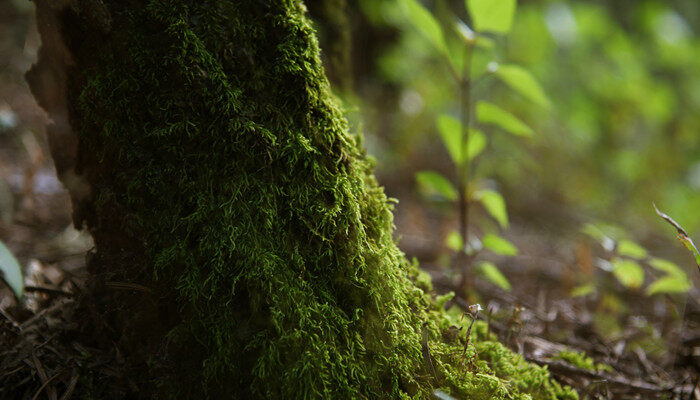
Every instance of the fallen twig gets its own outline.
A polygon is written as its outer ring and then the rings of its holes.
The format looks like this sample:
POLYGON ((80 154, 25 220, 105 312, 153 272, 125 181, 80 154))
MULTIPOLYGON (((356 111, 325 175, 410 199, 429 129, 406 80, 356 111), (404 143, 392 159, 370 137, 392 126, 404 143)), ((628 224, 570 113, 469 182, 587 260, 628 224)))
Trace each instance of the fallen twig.
MULTIPOLYGON (((41 392, 43 388, 47 386, 58 374, 54 375, 51 379, 49 379, 41 363, 33 352, 31 356, 33 365, 37 372, 43 384, 37 392, 34 397, 34 399, 38 398, 39 393, 41 392)), ((57 400, 57 395, 54 387, 47 388, 49 398, 52 400, 57 400)))
POLYGON ((79 373, 74 371, 74 373, 69 384, 67 389, 63 395, 62 396, 60 400, 68 400, 71 398, 77 384, 80 375, 79 373))
MULTIPOLYGON (((47 387, 50 383, 63 373, 63 371, 60 371, 52 376, 51 378, 47 379, 37 391, 33 397, 32 400, 37 400, 43 389, 47 387)), ((56 394, 55 393, 55 389, 53 386, 46 390, 49 390, 50 396, 51 398, 55 398, 56 394), (53 395, 51 395, 51 389, 53 389, 53 395)))
POLYGON ((73 293, 67 292, 59 289, 55 289, 46 287, 36 286, 25 286, 25 292, 34 292, 64 296, 69 297, 73 297, 74 295, 73 293))
POLYGON ((151 289, 143 285, 127 282, 120 282, 110 281, 105 283, 105 286, 115 289, 122 290, 133 290, 150 293, 151 289))

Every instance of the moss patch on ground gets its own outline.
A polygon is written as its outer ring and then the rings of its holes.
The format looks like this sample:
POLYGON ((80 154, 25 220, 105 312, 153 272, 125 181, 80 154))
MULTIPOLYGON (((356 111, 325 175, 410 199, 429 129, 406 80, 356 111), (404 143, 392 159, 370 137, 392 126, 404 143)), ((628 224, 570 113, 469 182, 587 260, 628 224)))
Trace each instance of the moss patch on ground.
POLYGON ((562 350, 553 358, 565 361, 575 366, 586 370, 595 372, 606 371, 610 372, 613 370, 609 365, 601 363, 596 363, 591 357, 587 356, 584 352, 580 352, 569 350, 562 350))

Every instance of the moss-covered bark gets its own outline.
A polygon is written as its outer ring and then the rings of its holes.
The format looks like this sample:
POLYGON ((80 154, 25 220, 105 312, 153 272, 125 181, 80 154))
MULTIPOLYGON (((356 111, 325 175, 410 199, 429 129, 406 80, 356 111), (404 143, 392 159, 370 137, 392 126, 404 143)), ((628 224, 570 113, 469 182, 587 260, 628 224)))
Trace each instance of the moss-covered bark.
MULTIPOLYGON (((427 294, 431 286, 405 258, 392 239, 391 203, 373 178, 371 165, 334 101, 322 69, 315 36, 300 2, 288 0, 249 1, 79 0, 60 2, 37 0, 44 45, 41 62, 27 76, 39 101, 53 117, 54 154, 64 160, 59 170, 74 198, 76 224, 86 226, 95 238, 96 251, 89 264, 92 278, 80 310, 90 321, 82 331, 103 346, 119 346, 139 396, 149 398, 391 399, 428 398, 436 387, 470 399, 526 398, 547 399, 575 397, 550 380, 545 369, 530 365, 498 343, 486 340, 484 326, 478 325, 467 355, 478 352, 474 365, 461 365, 462 342, 448 333, 455 319, 427 294), (46 80, 65 80, 50 94, 46 94, 46 80), (73 139, 61 142, 55 132, 73 139)), ((78 392, 87 397, 97 391, 90 383, 102 379, 86 371, 78 392)))

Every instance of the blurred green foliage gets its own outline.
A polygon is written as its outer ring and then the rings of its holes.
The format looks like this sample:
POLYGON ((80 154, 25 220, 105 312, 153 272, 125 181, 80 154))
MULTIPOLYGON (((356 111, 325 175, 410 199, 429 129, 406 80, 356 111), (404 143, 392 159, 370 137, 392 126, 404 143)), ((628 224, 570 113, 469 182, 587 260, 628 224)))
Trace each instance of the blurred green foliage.
MULTIPOLYGON (((664 1, 519 1, 509 36, 490 35, 479 41, 473 60, 475 77, 489 71, 489 54, 494 54, 502 72, 505 65, 521 64, 540 82, 551 101, 551 107, 540 107, 548 102, 515 73, 512 81, 522 86, 519 94, 513 94, 507 78, 489 73, 474 89, 474 97, 496 104, 516 117, 504 129, 530 135, 517 121, 522 121, 536 133, 525 142, 515 141, 498 132, 488 134, 487 146, 476 167, 496 179, 510 206, 537 217, 550 211, 532 209, 543 197, 588 216, 609 220, 641 232, 656 231, 663 223, 654 217, 650 202, 655 201, 676 217, 691 233, 700 231, 700 43, 697 30, 700 25, 700 3, 694 0, 664 1)), ((431 44, 419 30, 414 29, 396 0, 360 0, 359 4, 372 29, 390 33, 391 39, 378 44, 370 75, 374 90, 359 82, 357 88, 371 152, 378 156, 380 172, 400 168, 437 170, 449 175, 446 150, 441 146, 435 120, 446 111, 456 116, 456 92, 447 65, 435 56, 443 50, 431 44)), ((443 25, 450 26, 450 10, 455 10, 468 26, 474 26, 461 1, 438 0, 421 2, 443 25)), ((479 112, 493 115, 494 109, 482 106, 479 112)), ((453 45, 445 33, 448 51, 453 45)))
MULTIPOLYGON (((629 234, 620 229, 602 224, 586 224, 581 231, 598 243, 605 253, 594 262, 599 268, 612 274, 624 287, 633 291, 642 287, 646 278, 645 267, 655 280, 646 287, 646 295, 687 293, 691 288, 692 283, 684 269, 667 260, 649 256, 649 252, 642 246, 626 238, 629 234)), ((597 293, 605 285, 597 285, 592 282, 587 282, 571 290, 571 295, 575 297, 586 296, 597 293)))
MULTIPOLYGON (((527 69, 515 64, 500 65, 496 60, 492 37, 510 34, 516 9, 516 0, 466 0, 464 6, 473 23, 474 30, 452 10, 444 7, 439 10, 442 20, 426 8, 417 0, 399 0, 405 15, 412 25, 434 49, 438 58, 447 66, 453 85, 459 90, 456 101, 458 118, 448 113, 439 114, 436 121, 437 130, 450 157, 456 181, 434 171, 420 171, 416 173, 416 181, 423 194, 430 198, 451 202, 457 212, 459 233, 453 232, 445 238, 447 247, 467 255, 466 266, 470 265, 481 250, 485 248, 497 254, 506 255, 517 255, 517 248, 506 240, 492 233, 485 234, 484 241, 469 236, 470 226, 471 203, 479 202, 486 213, 492 217, 502 229, 508 228, 509 222, 505 199, 486 178, 490 175, 476 176, 471 171, 488 142, 487 137, 480 129, 472 127, 474 121, 484 128, 489 127, 489 131, 496 127, 515 136, 530 137, 535 133, 526 123, 494 103, 481 100, 472 95, 472 88, 488 77, 494 76, 516 93, 543 107, 548 107, 550 102, 540 85, 527 69), (474 68, 483 65, 482 60, 487 60, 486 69, 474 68)), ((480 262, 476 269, 485 279, 506 290, 510 290, 511 284, 492 262, 480 262)), ((465 288, 469 286, 466 268, 462 268, 462 281, 465 288)))

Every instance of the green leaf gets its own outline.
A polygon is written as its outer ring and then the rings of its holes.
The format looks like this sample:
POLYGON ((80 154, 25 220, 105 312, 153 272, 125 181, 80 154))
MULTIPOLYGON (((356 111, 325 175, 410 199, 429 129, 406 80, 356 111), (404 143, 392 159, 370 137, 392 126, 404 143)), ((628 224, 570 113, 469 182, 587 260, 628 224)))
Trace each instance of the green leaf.
POLYGON ((586 223, 582 229, 581 227, 581 232, 600 242, 604 240, 608 239, 612 240, 597 226, 591 223, 586 223))
POLYGON ((677 238, 681 241, 686 248, 693 254, 699 271, 700 271, 700 251, 694 243, 692 239, 684 228, 679 224, 672 218, 658 209, 655 203, 653 203, 653 207, 658 215, 665 220, 675 228, 678 234, 677 238))
POLYGON ((508 33, 512 27, 516 6, 516 0, 466 0, 466 6, 473 21, 477 31, 484 32, 490 32, 502 34, 508 33))
POLYGON ((463 240, 461 234, 456 231, 451 231, 447 236, 445 240, 445 245, 450 249, 454 251, 461 251, 463 247, 463 240))
POLYGON ((667 273, 648 286, 646 290, 647 294, 652 295, 662 293, 683 293, 688 291, 692 286, 691 282, 684 271, 674 263, 663 259, 653 258, 647 263, 655 269, 667 273))
POLYGON ((628 240, 621 240, 617 246, 617 253, 620 255, 641 259, 645 258, 647 255, 647 251, 642 247, 636 243, 628 240))
POLYGON ((481 131, 477 129, 471 128, 466 152, 469 161, 477 156, 485 149, 487 142, 486 136, 481 131))
POLYGON ((3 277, 5 281, 14 292, 18 299, 21 297, 24 289, 22 273, 22 270, 17 260, 7 247, 0 241, 0 270, 3 274, 3 277))
POLYGON ((420 32, 424 37, 430 41, 432 45, 442 53, 447 54, 447 49, 442 28, 438 22, 430 12, 417 0, 401 0, 403 6, 411 22, 420 32))
POLYGON ((641 266, 636 261, 625 259, 613 259, 613 273, 620 283, 629 288, 635 289, 640 287, 644 280, 644 272, 641 266))
POLYGON ((648 263, 652 267, 660 271, 666 272, 668 275, 672 275, 680 277, 687 280, 687 276, 684 270, 683 270, 674 263, 663 259, 656 258, 652 258, 648 263))
MULTIPOLYGON (((443 142, 455 164, 460 165, 463 161, 463 153, 460 149, 462 142, 462 123, 456 118, 446 114, 443 114, 438 117, 437 122, 438 131, 443 142)), ((486 145, 486 137, 482 132, 476 129, 470 129, 466 152, 469 161, 482 152, 486 145)))
POLYGON ((497 254, 509 256, 514 256, 518 254, 518 250, 512 243, 505 239, 497 235, 493 234, 486 234, 482 239, 483 247, 497 254))
POLYGON ((476 110, 477 120, 483 124, 492 124, 500 127, 508 132, 518 136, 525 136, 529 137, 534 134, 533 130, 519 119, 511 114, 492 103, 484 101, 480 101, 477 103, 476 110))
POLYGON ((443 114, 438 117, 437 122, 438 131, 443 142, 453 160, 456 164, 460 164, 463 159, 461 148, 462 125, 458 119, 447 114, 443 114))
POLYGON ((550 107, 550 101, 539 84, 531 74, 523 68, 515 65, 499 65, 495 72, 499 79, 516 91, 525 97, 537 104, 544 107, 550 107))
POLYGON ((647 287, 646 291, 648 295, 652 295, 662 293, 684 293, 690 290, 692 286, 687 278, 671 274, 670 274, 658 279, 647 287))
POLYGON ((572 289, 570 293, 571 297, 582 297, 586 296, 595 292, 595 287, 593 284, 589 283, 587 284, 581 285, 576 287, 572 289))
POLYGON ((689 236, 685 236, 679 235, 678 238, 683 244, 694 256, 697 265, 700 270, 700 251, 689 236))
POLYGON ((505 201, 500 194, 492 190, 480 190, 475 195, 476 200, 480 201, 491 216, 505 229, 508 225, 508 218, 505 201))
POLYGON ((438 173, 431 171, 421 171, 416 174, 416 179, 421 188, 423 189, 425 194, 429 196, 440 196, 451 201, 456 201, 458 197, 457 191, 448 179, 438 173))
POLYGON ((485 261, 478 264, 478 271, 483 278, 492 283, 507 291, 510 291, 511 285, 505 276, 501 272, 494 264, 490 262, 485 261))
POLYGON ((599 227, 591 223, 587 223, 581 230, 581 232, 586 234, 592 238, 598 241, 603 248, 609 251, 613 250, 616 244, 615 240, 611 238, 609 234, 605 232, 599 227))

